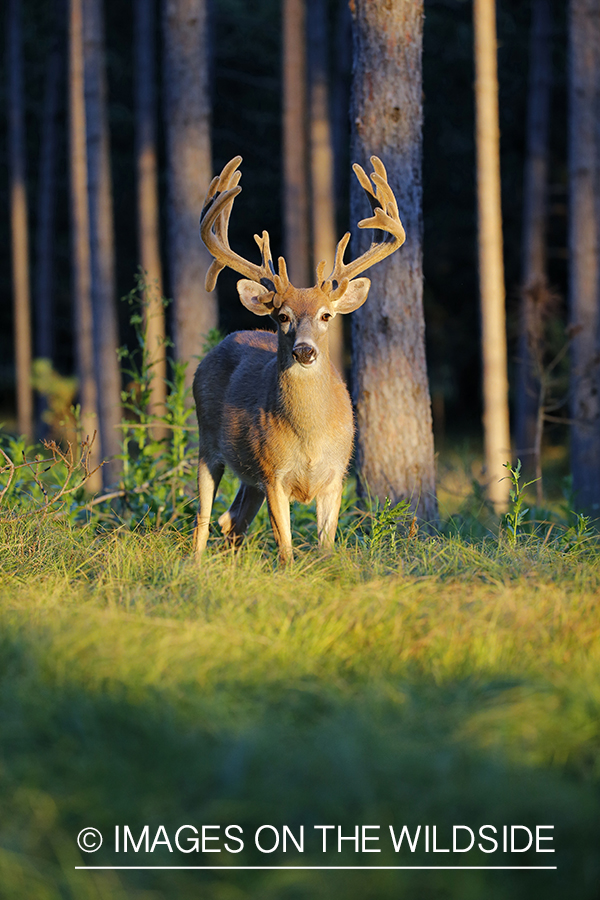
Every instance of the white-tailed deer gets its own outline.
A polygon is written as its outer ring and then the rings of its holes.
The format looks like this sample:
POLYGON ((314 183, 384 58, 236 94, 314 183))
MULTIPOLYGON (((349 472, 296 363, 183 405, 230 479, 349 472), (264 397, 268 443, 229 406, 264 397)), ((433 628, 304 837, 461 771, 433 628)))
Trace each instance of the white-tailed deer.
POLYGON ((333 272, 325 279, 323 262, 317 266, 317 284, 311 289, 296 289, 288 280, 285 260, 280 256, 276 273, 272 260, 267 232, 255 237, 263 258, 260 266, 242 258, 229 247, 228 224, 234 200, 240 190, 239 156, 231 160, 210 185, 200 219, 201 237, 214 259, 206 276, 206 290, 212 291, 221 270, 227 266, 245 277, 236 284, 242 304, 258 316, 272 316, 278 332, 249 331, 230 334, 200 362, 192 385, 199 423, 198 512, 193 544, 198 558, 206 547, 212 503, 226 464, 242 482, 230 509, 218 519, 223 532, 234 545, 238 544, 266 498, 271 523, 282 562, 293 560, 289 504, 294 499, 306 504, 316 498, 319 547, 333 544, 341 501, 343 480, 351 455, 354 429, 352 407, 346 387, 329 359, 327 325, 336 315, 350 313, 365 302, 371 281, 355 276, 399 249, 406 237, 383 163, 376 157, 371 158, 374 171, 369 178, 357 163, 352 167, 371 204, 373 216, 358 223, 359 228, 375 228, 379 233, 368 251, 349 264, 342 260, 351 235, 347 233, 338 244, 333 272))

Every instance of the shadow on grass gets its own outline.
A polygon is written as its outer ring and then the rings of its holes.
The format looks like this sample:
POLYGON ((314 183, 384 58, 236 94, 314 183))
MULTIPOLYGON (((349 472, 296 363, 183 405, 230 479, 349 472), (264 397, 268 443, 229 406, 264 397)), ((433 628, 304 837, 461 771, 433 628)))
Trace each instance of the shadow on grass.
MULTIPOLYGON (((544 718, 575 716, 568 708, 560 709, 539 686, 516 680, 464 680, 440 685, 425 677, 379 680, 352 687, 315 678, 273 677, 264 684, 232 678, 209 687, 180 679, 177 690, 86 680, 84 668, 65 671, 42 631, 8 627, 0 643, 0 723, 1 755, 0 896, 9 900, 190 898, 293 900, 340 897, 366 900, 450 898, 597 899, 600 876, 597 732, 588 734, 577 752, 538 759, 527 755, 528 728, 544 728, 544 718), (437 848, 451 847, 453 824, 483 827, 552 825, 554 853, 502 853, 481 853, 424 852, 425 826, 436 827, 437 848), (379 865, 558 866, 556 871, 232 871, 80 872, 75 865, 379 865), (299 855, 288 838, 287 852, 260 853, 253 842, 256 829, 267 823, 281 831, 286 824, 297 839, 304 825, 305 851, 299 855), (353 837, 356 825, 380 825, 368 833, 381 853, 355 853, 353 841, 346 840, 338 854, 336 830, 328 831, 328 852, 322 853, 322 834, 314 825, 342 825, 342 836, 353 837), (221 853, 178 852, 174 835, 181 825, 213 825, 207 846, 221 853), (147 824, 150 847, 158 837, 154 852, 114 851, 116 826, 128 826, 137 843, 147 824), (101 830, 105 845, 95 854, 78 853, 75 837, 89 825, 101 830), (406 843, 394 854, 388 826, 422 831, 414 854, 406 843), (224 827, 236 824, 243 830, 244 850, 226 853, 224 827)), ((264 848, 273 846, 274 832, 267 828, 262 836, 264 848)), ((180 835, 180 844, 193 848, 190 829, 180 835)), ((240 842, 226 841, 236 851, 240 842)))

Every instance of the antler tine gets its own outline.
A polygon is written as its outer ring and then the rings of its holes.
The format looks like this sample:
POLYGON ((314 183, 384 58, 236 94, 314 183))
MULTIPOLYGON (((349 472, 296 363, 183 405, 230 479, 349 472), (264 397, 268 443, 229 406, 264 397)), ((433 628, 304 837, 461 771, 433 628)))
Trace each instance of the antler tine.
POLYGON ((316 271, 316 279, 317 286, 324 286, 324 272, 326 264, 326 260, 322 260, 317 264, 316 271))
POLYGON ((273 275, 276 273, 273 265, 270 247, 270 239, 267 231, 263 231, 262 236, 254 235, 254 238, 261 251, 263 268, 268 271, 273 275))
POLYGON ((374 192, 369 178, 362 167, 358 163, 354 163, 352 167, 358 181, 365 192, 374 211, 378 204, 376 193, 374 192))
POLYGON ((346 249, 351 237, 351 233, 347 232, 342 238, 337 245, 335 258, 334 265, 334 272, 341 266, 343 266, 343 257, 346 249))
POLYGON ((287 266, 284 257, 280 256, 278 259, 278 274, 273 276, 273 281, 277 295, 274 301, 274 305, 277 307, 281 305, 283 296, 290 284, 287 270, 287 266))
POLYGON ((241 177, 238 167, 242 160, 240 155, 227 162, 220 175, 212 180, 204 202, 200 220, 200 232, 201 238, 214 259, 209 268, 206 278, 206 290, 213 291, 219 274, 226 266, 256 282, 266 281, 272 286, 274 273, 270 257, 269 240, 266 231, 258 241, 262 254, 262 266, 255 265, 234 252, 229 245, 228 232, 229 219, 235 198, 242 190, 238 183, 241 177))
POLYGON ((241 177, 241 172, 236 171, 242 160, 242 156, 236 156, 226 164, 221 173, 213 178, 209 186, 204 202, 201 214, 202 219, 215 196, 237 185, 241 177))
POLYGON ((374 155, 370 157, 370 161, 373 167, 374 171, 371 177, 374 182, 375 180, 374 175, 380 177, 387 185, 387 172, 385 166, 379 157, 374 155))
POLYGON ((388 183, 385 167, 378 157, 372 156, 371 161, 374 171, 369 178, 360 165, 354 163, 353 168, 358 181, 368 197, 373 213, 372 217, 357 222, 360 229, 371 228, 376 230, 375 239, 370 248, 354 261, 344 265, 343 257, 350 238, 350 232, 345 235, 337 245, 334 268, 328 279, 338 284, 338 289, 344 279, 351 279, 397 250, 404 242, 406 235, 400 219, 396 200, 393 192, 388 183), (376 232, 382 232, 381 237, 376 232))
POLYGON ((389 204, 398 217, 398 208, 395 196, 388 182, 387 173, 384 165, 378 157, 372 155, 371 160, 374 170, 371 176, 371 180, 375 186, 377 197, 385 200, 386 204, 389 204))

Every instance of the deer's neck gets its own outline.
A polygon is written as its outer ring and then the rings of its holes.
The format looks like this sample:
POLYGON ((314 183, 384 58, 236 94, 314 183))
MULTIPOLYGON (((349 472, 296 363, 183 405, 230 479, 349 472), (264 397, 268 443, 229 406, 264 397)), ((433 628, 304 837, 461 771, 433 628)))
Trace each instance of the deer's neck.
POLYGON ((332 386, 332 372, 328 355, 323 352, 314 367, 309 369, 301 369, 295 366, 279 370, 278 385, 280 410, 299 437, 311 437, 322 432, 331 418, 332 386))

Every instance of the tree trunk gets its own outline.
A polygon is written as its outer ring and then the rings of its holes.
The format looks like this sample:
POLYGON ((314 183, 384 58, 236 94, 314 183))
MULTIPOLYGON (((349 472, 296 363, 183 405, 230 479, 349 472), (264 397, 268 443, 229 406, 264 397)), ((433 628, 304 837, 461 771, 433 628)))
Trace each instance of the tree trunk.
POLYGON ((144 300, 146 347, 152 375, 150 411, 155 414, 164 413, 166 390, 165 315, 162 300, 163 294, 159 234, 159 207, 157 165, 155 65, 155 0, 136 0, 134 9, 135 59, 135 93, 137 192, 139 251, 146 288, 144 300))
MULTIPOLYGON (((326 276, 333 268, 336 245, 336 208, 334 188, 334 156, 329 108, 328 76, 327 21, 325 0, 308 0, 308 51, 309 73, 309 113, 312 234, 312 260, 314 266, 323 259, 327 263, 325 271, 326 276)), ((337 316, 331 323, 329 329, 330 358, 340 373, 344 373, 343 316, 337 316)))
POLYGON ((90 216, 91 287, 100 441, 102 456, 111 460, 102 468, 103 480, 105 487, 117 478, 121 466, 115 458, 121 449, 121 436, 119 426, 121 419, 120 391, 121 383, 117 352, 119 342, 116 312, 116 290, 112 192, 108 125, 106 102, 106 80, 102 0, 84 0, 84 44, 88 174, 88 193, 90 216))
POLYGON ((33 437, 33 396, 31 384, 31 335, 28 229, 24 124, 23 72, 22 50, 21 9, 20 0, 10 0, 7 7, 6 34, 7 42, 6 51, 8 90, 8 147, 9 181, 12 251, 12 271, 17 417, 17 429, 31 441, 33 437))
POLYGON ((167 147, 169 196, 168 219, 168 242, 171 288, 174 299, 174 330, 175 346, 178 359, 188 363, 186 385, 191 387, 196 364, 196 357, 200 354, 208 332, 218 325, 218 309, 216 297, 205 290, 203 283, 212 258, 198 237, 198 223, 202 204, 212 176, 208 71, 207 0, 166 0, 164 7, 164 107, 167 147))
POLYGON ((570 14, 569 93, 569 244, 570 266, 569 288, 570 316, 572 333, 571 408, 571 463, 577 506, 597 517, 600 513, 600 286, 599 250, 600 226, 600 171, 598 159, 600 144, 598 106, 600 99, 600 0, 571 0, 570 14))
POLYGON ((35 325, 35 353, 38 358, 54 359, 54 331, 53 284, 56 193, 57 119, 58 114, 64 49, 63 19, 64 5, 58 2, 54 27, 55 31, 46 66, 45 91, 42 118, 39 171, 37 231, 37 259, 35 289, 36 320, 35 325))
POLYGON ((516 456, 523 461, 525 473, 530 474, 534 469, 534 452, 540 395, 539 381, 542 351, 540 327, 544 301, 548 294, 546 261, 547 186, 549 157, 549 115, 551 88, 552 17, 550 0, 533 0, 530 40, 530 64, 528 98, 527 137, 523 206, 523 266, 515 398, 515 424, 516 456))
MULTIPOLYGON (((422 293, 422 197, 421 174, 422 150, 422 48, 423 2, 406 3, 399 0, 386 4, 357 0, 354 5, 354 74, 351 116, 352 130, 352 158, 366 168, 371 154, 379 155, 387 169, 389 182, 397 197, 407 236, 406 244, 393 256, 367 273, 373 282, 367 302, 352 315, 353 355, 352 374, 357 416, 357 462, 361 492, 394 502, 409 500, 421 519, 432 522, 437 518, 431 409, 426 369, 422 293)), ((363 190, 353 179, 351 198, 351 221, 353 225, 370 214, 363 190)), ((370 232, 355 229, 352 250, 354 256, 367 250, 371 239, 370 232)))
MULTIPOLYGON (((91 438, 98 427, 96 383, 95 379, 91 289, 88 197, 87 192, 87 164, 84 80, 82 0, 69 0, 69 106, 71 206, 71 223, 75 333, 75 352, 78 380, 81 428, 83 438, 91 438)), ((101 475, 98 471, 86 485, 92 493, 101 488, 101 475)), ((94 461, 98 461, 100 453, 97 441, 94 446, 94 461)))
POLYGON ((290 280, 295 287, 308 287, 315 283, 310 271, 308 200, 306 66, 305 0, 283 0, 283 143, 285 256, 290 280))
POLYGON ((484 413, 483 419, 485 467, 488 484, 488 495, 498 513, 504 511, 507 506, 510 486, 504 464, 511 459, 508 401, 507 358, 500 177, 496 22, 494 0, 474 0, 476 125, 479 266, 482 339, 484 413))

